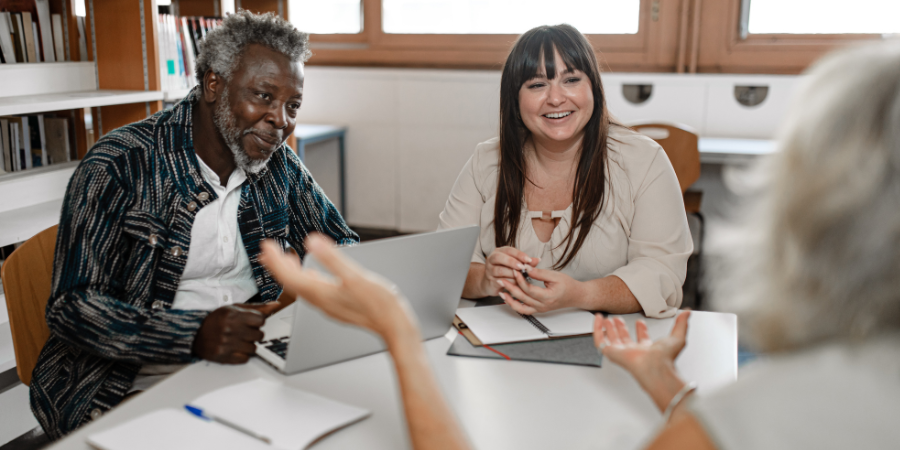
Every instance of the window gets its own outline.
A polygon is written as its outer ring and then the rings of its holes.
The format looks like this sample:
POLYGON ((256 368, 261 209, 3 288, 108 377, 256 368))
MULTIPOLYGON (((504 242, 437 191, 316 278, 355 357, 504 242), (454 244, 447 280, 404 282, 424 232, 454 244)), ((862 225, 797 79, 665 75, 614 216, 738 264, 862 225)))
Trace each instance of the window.
POLYGON ((752 34, 877 34, 900 33, 900 0, 855 0, 851 1, 829 0, 752 0, 749 4, 749 18, 748 31, 752 34))
POLYGON ((316 34, 359 34, 362 30, 362 17, 361 0, 292 0, 289 9, 289 19, 300 31, 316 34))
POLYGON ((550 24, 569 23, 585 34, 636 34, 639 28, 640 0, 570 0, 552 5, 543 0, 382 0, 383 32, 394 34, 520 34, 536 26, 550 24))
POLYGON ((314 55, 309 65, 329 65, 495 69, 501 67, 513 42, 519 34, 537 25, 568 23, 585 33, 596 49, 604 66, 622 71, 667 70, 675 65, 675 47, 678 41, 679 2, 662 0, 569 0, 555 3, 538 0, 288 0, 288 15, 297 28, 311 33, 310 42, 314 55))

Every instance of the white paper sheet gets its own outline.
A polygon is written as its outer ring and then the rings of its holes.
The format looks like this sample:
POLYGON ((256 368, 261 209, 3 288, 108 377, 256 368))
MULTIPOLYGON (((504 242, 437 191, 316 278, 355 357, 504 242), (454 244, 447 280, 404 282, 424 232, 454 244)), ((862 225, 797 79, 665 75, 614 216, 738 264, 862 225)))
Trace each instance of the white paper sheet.
POLYGON ((88 444, 101 450, 181 450, 211 449, 226 450, 271 450, 272 446, 215 422, 203 420, 183 410, 164 409, 154 411, 115 427, 88 437, 88 444))
MULTIPOLYGON (((500 305, 457 309, 457 315, 478 338, 483 343, 489 345, 504 343, 530 341, 548 339, 548 336, 539 330, 508 306, 500 305)), ((588 334, 592 332, 593 320, 593 314, 583 310, 572 308, 558 310, 534 315, 542 324, 550 330, 553 336, 568 336, 588 334)))
POLYGON ((216 390, 194 400, 191 405, 201 408, 207 413, 240 425, 269 438, 274 446, 286 450, 302 450, 320 437, 334 430, 358 421, 370 415, 369 411, 335 401, 264 379, 257 379, 216 390))

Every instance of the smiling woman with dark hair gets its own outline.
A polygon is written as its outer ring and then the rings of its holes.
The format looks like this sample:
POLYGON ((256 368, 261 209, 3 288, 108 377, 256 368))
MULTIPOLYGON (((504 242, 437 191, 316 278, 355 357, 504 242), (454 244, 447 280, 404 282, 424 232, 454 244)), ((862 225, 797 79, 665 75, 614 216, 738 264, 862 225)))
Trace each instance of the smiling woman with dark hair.
POLYGON ((526 314, 568 307, 623 313, 642 311, 649 317, 671 317, 680 305, 687 260, 693 248, 676 175, 663 149, 655 142, 613 121, 607 109, 596 56, 586 38, 570 25, 541 26, 524 33, 514 45, 501 74, 500 137, 480 144, 460 175, 440 216, 440 229, 476 224, 482 227, 462 296, 475 299, 499 294, 514 310, 526 314), (525 271, 545 286, 528 283, 520 272, 525 271))

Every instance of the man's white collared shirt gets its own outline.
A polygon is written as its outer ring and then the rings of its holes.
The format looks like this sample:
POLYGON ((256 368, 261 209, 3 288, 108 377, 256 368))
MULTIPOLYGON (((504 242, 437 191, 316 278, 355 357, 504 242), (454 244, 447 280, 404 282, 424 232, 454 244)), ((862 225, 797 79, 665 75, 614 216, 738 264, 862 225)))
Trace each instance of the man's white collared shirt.
POLYGON ((172 309, 199 310, 213 310, 226 305, 245 302, 258 292, 248 256, 238 229, 237 216, 241 192, 241 186, 247 177, 242 169, 236 167, 229 178, 226 186, 222 186, 218 175, 198 157, 201 174, 217 195, 216 199, 198 211, 194 219, 187 262, 173 301, 172 309))

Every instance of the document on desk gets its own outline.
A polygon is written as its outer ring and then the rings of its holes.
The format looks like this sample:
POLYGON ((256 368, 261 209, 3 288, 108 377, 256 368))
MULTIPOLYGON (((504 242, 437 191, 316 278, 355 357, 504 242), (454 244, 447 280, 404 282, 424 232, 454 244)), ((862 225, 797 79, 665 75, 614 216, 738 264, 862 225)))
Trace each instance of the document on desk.
POLYGON ((592 333, 594 317, 590 312, 573 308, 569 308, 528 316, 520 315, 507 305, 500 305, 458 309, 456 315, 465 326, 484 344, 491 345, 496 344, 542 340, 583 335, 592 333))
POLYGON ((216 390, 191 401, 190 406, 199 409, 214 420, 208 421, 180 410, 165 410, 153 412, 115 428, 90 436, 87 442, 101 450, 138 449, 194 449, 198 448, 302 450, 328 433, 361 420, 369 416, 369 411, 286 386, 275 381, 257 379, 216 390))
POLYGON ((271 450, 273 446, 215 422, 202 420, 181 409, 164 409, 154 411, 115 427, 88 437, 88 444, 97 449, 104 450, 146 450, 214 448, 220 450, 271 450))

